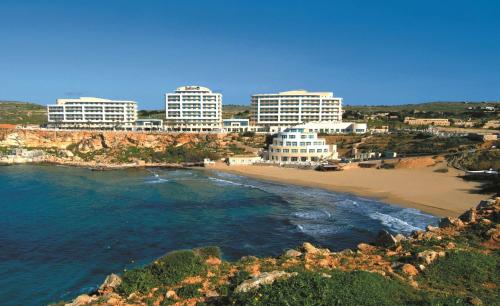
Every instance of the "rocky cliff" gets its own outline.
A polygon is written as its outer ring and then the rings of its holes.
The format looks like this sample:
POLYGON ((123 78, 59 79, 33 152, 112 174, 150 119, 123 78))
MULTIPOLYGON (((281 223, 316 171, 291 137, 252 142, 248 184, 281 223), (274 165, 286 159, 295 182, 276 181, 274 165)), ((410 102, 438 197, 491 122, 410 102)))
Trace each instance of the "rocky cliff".
POLYGON ((190 152, 192 161, 199 161, 206 157, 216 158, 227 149, 227 140, 223 135, 209 134, 147 133, 115 131, 104 132, 96 131, 61 131, 39 130, 9 129, 0 129, 0 147, 7 148, 25 148, 43 150, 47 153, 46 161, 63 163, 80 162, 98 162, 102 164, 121 164, 140 161, 148 163, 175 162, 182 162, 183 152, 190 152))
POLYGON ((395 235, 382 231, 374 243, 360 243, 355 250, 348 249, 338 252, 316 247, 306 242, 300 248, 288 250, 278 257, 262 258, 247 256, 236 262, 228 262, 220 259, 220 251, 215 247, 172 252, 145 267, 124 272, 122 276, 110 275, 96 292, 79 296, 67 305, 73 306, 86 305, 410 305, 497 305, 500 300, 500 257, 499 253, 500 229, 500 198, 480 202, 477 207, 466 212, 458 218, 443 218, 438 227, 428 226, 425 231, 415 231, 409 236, 395 235))

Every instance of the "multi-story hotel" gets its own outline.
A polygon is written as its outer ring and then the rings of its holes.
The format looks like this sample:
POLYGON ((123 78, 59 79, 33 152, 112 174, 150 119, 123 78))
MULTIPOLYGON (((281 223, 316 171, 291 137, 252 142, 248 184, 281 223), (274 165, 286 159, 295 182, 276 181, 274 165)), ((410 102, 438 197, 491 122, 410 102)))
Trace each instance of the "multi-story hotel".
POLYGON ((313 132, 306 132, 304 128, 290 128, 278 133, 269 147, 269 161, 277 163, 289 163, 312 162, 318 162, 322 160, 333 159, 338 159, 338 154, 336 149, 336 145, 327 145, 325 139, 317 138, 317 133, 313 132))
POLYGON ((133 101, 112 100, 90 97, 82 97, 77 99, 57 99, 55 104, 47 105, 48 119, 48 125, 53 127, 64 128, 84 128, 107 129, 122 129, 131 130, 137 118, 137 103, 133 101))
POLYGON ((176 89, 175 93, 168 93, 165 95, 166 111, 166 124, 165 129, 172 131, 200 132, 209 131, 219 131, 222 126, 222 94, 218 93, 213 93, 209 88, 198 86, 183 86, 176 89))
POLYGON ((342 121, 342 98, 334 97, 332 92, 310 92, 303 90, 296 90, 292 91, 288 91, 275 94, 259 94, 253 95, 251 99, 252 115, 253 124, 267 126, 289 126, 312 121, 342 121))

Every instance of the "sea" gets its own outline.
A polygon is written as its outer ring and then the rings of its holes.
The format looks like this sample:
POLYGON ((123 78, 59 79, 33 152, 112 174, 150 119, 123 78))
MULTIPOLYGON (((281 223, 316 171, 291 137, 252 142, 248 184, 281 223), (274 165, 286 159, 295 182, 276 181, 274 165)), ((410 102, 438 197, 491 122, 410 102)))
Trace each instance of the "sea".
POLYGON ((0 305, 43 305, 73 298, 96 289, 107 275, 147 264, 170 251, 211 245, 220 246, 225 260, 236 260, 246 255, 271 256, 282 254, 284 250, 298 247, 305 241, 335 250, 355 247, 358 243, 373 241, 380 229, 407 234, 414 230, 422 229, 428 224, 437 224, 438 218, 415 209, 390 205, 375 199, 361 197, 350 194, 276 183, 210 170, 137 169, 101 171, 60 166, 19 165, 0 167, 0 305))

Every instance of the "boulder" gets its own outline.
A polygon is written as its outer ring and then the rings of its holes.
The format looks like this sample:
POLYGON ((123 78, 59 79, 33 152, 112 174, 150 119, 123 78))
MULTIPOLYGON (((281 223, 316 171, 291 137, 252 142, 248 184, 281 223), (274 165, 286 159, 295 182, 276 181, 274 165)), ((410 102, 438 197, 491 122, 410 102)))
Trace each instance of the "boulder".
POLYGON ((118 275, 114 274, 109 274, 99 288, 99 292, 101 293, 106 292, 111 292, 113 291, 121 284, 122 280, 118 275))
POLYGON ((236 287, 235 292, 238 293, 243 292, 247 292, 251 290, 259 288, 262 285, 267 285, 271 284, 278 279, 284 279, 289 278, 298 274, 297 272, 290 273, 283 271, 273 271, 271 272, 264 272, 259 275, 252 278, 248 280, 246 280, 236 287))
POLYGON ((323 254, 325 255, 330 253, 331 252, 327 249, 323 249, 314 247, 311 243, 307 242, 304 242, 302 246, 302 250, 307 253, 312 254, 323 254))
POLYGON ((402 241, 406 240, 406 237, 403 235, 398 233, 395 237, 394 235, 394 237, 397 243, 401 242, 402 241))
POLYGON ((439 231, 439 227, 436 227, 431 225, 427 225, 426 230, 429 232, 435 232, 439 231))
POLYGON ((302 253, 294 249, 290 249, 286 251, 284 255, 286 257, 298 257, 302 256, 302 253))
POLYGON ((471 223, 476 222, 477 214, 475 209, 470 209, 466 211, 466 212, 459 216, 460 217, 458 218, 464 222, 471 223))
POLYGON ((377 238, 376 239, 376 244, 381 246, 388 247, 397 244, 397 242, 396 238, 387 231, 385 230, 381 230, 378 234, 377 238))
POLYGON ((361 243, 357 245, 357 249, 362 253, 370 253, 377 249, 376 248, 376 247, 369 244, 363 243, 361 243))
POLYGON ((439 222, 439 227, 443 228, 454 227, 463 227, 464 225, 464 224, 460 219, 452 217, 444 217, 446 218, 442 218, 439 222))
POLYGON ((490 199, 486 200, 484 200, 479 203, 476 208, 478 210, 482 210, 491 208, 496 202, 496 200, 490 199))
POLYGON ((73 300, 71 303, 65 304, 65 306, 80 306, 89 304, 97 299, 97 297, 86 295, 88 294, 82 294, 73 300))
POLYGON ((414 276, 418 274, 419 273, 416 267, 410 264, 404 264, 402 267, 402 272, 407 275, 410 276, 414 276))
POLYGON ((427 263, 425 264, 430 264, 436 259, 439 257, 443 257, 447 254, 443 251, 437 252, 433 250, 427 250, 417 254, 417 258, 423 262, 427 263))

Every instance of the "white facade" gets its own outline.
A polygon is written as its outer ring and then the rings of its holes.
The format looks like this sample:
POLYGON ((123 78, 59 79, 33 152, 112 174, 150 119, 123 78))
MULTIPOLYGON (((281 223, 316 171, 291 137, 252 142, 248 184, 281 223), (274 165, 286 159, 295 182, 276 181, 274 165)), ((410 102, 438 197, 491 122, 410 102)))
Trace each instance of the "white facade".
POLYGON ((332 92, 310 92, 303 90, 296 90, 292 91, 288 91, 275 94, 257 94, 252 96, 251 104, 252 108, 252 120, 256 125, 275 126, 287 126, 314 121, 342 121, 342 98, 334 97, 332 92))
POLYGON ((137 117, 137 103, 133 101, 115 100, 111 100, 92 97, 83 97, 76 99, 57 99, 55 104, 47 105, 48 121, 49 125, 61 128, 85 128, 108 129, 132 129, 137 117))
POLYGON ((304 128, 308 132, 312 132, 330 134, 362 134, 367 133, 368 129, 366 123, 345 122, 322 121, 320 122, 310 122, 302 124, 291 126, 268 126, 269 133, 277 133, 285 130, 289 128, 304 128))
POLYGON ((326 144, 326 139, 318 138, 316 132, 308 132, 303 128, 289 128, 284 131, 278 133, 277 137, 274 138, 272 143, 269 147, 268 157, 271 162, 280 163, 293 163, 318 162, 330 159, 338 159, 338 154, 336 149, 336 145, 330 145, 326 144))
POLYGON ((161 119, 137 119, 135 123, 134 129, 137 131, 159 131, 163 130, 163 120, 161 119))
POLYGON ((218 93, 213 93, 209 88, 198 86, 183 86, 176 89, 175 93, 168 93, 165 95, 166 113, 166 129, 173 131, 198 132, 211 131, 219 131, 222 126, 222 94, 218 93))

